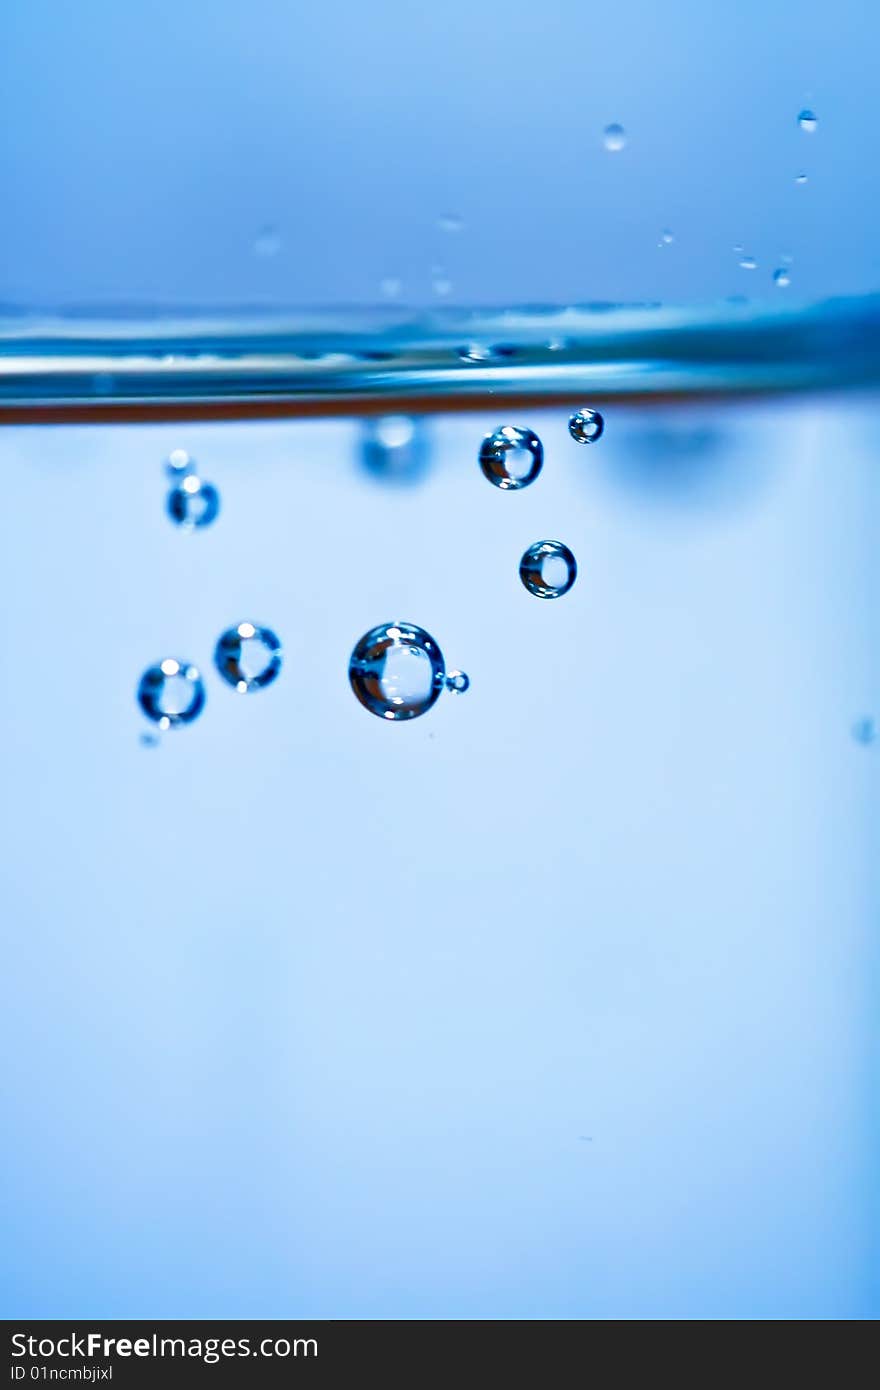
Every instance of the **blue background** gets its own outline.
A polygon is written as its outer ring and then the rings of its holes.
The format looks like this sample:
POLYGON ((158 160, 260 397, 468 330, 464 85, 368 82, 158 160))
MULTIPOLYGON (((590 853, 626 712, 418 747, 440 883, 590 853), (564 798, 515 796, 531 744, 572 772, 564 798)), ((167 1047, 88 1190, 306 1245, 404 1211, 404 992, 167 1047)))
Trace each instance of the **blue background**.
POLYGON ((361 469, 357 424, 5 430, 0 440, 8 494, 0 522, 0 579, 9 610, 0 714, 4 730, 4 1310, 8 1316, 876 1316, 877 748, 853 741, 851 722, 878 709, 875 406, 816 404, 609 412, 605 438, 589 450, 570 441, 561 411, 529 415, 548 452, 543 475, 526 493, 502 494, 481 477, 475 451, 490 416, 431 422, 432 467, 417 487, 385 487, 361 469), (366 629, 398 615, 424 624, 474 685, 409 725, 388 725, 361 709, 345 679, 349 650, 366 629), (198 724, 143 749, 133 689, 144 666, 172 653, 205 669, 209 701, 198 724), (285 669, 273 688, 240 698, 209 669, 216 635, 243 616, 272 624, 285 642, 285 669), (210 532, 184 535, 164 515, 163 454, 182 443, 222 490, 224 511, 210 532), (517 578, 521 551, 544 535, 565 539, 581 564, 576 587, 556 604, 531 598, 517 578))
MULTIPOLYGON (((877 747, 856 744, 849 727, 878 708, 876 403, 820 401, 609 412, 602 444, 578 450, 559 411, 527 415, 548 449, 544 475, 522 496, 492 490, 475 464, 490 415, 428 422, 431 465, 419 486, 386 487, 361 468, 358 424, 3 430, 0 589, 6 597, 0 712, 4 732, 2 1298, 5 1316, 860 1317, 877 1316, 877 747), (397 615, 425 625, 474 685, 405 728, 371 719, 347 688, 347 654, 366 628, 397 615), (143 667, 170 653, 200 663, 209 685, 204 717, 154 750, 141 747, 134 689, 143 667), (216 635, 243 617, 270 623, 285 643, 284 673, 273 688, 241 699, 209 670, 216 635), (217 526, 199 536, 176 532, 164 513, 163 455, 189 447, 224 498, 217 526), (556 605, 526 595, 516 571, 524 547, 547 535, 569 543, 581 566, 576 588, 556 605)), ((443 5, 126 5, 12 0, 2 14, 0 297, 21 304, 375 301, 382 277, 399 276, 414 303, 432 300, 430 266, 445 264, 458 302, 719 296, 767 289, 780 252, 794 254, 792 293, 810 298, 876 286, 877 9, 864 5, 443 5), (617 119, 631 132, 620 156, 601 150, 601 129, 617 119), (278 255, 254 255, 262 225, 280 228, 278 255), (821 117, 814 138, 795 127, 805 103, 821 117), (737 269, 736 242, 760 258, 754 275, 737 269), (466 218, 458 235, 437 229, 446 211, 466 218)))
POLYGON ((449 0, 442 4, 210 0, 79 0, 6 0, 0 22, 0 185, 6 192, 0 236, 0 299, 27 305, 154 303, 372 303, 384 278, 399 278, 409 303, 432 302, 432 266, 443 266, 459 303, 659 299, 704 301, 734 294, 809 299, 876 288, 880 209, 880 104, 875 97, 880 11, 870 0, 710 3, 705 0, 633 0, 599 4, 573 0, 449 0), (602 130, 614 120, 626 126, 630 144, 616 156, 603 150, 602 130), (795 256, 790 291, 774 290, 770 277, 785 252, 795 256), (255 255, 255 240, 267 225, 282 238, 277 256, 255 255), (799 131, 796 114, 808 105, 820 119, 814 136, 799 131), (438 218, 451 212, 466 219, 459 235, 438 229, 438 218), (741 270, 733 246, 740 244, 760 262, 755 272, 741 270), (671 247, 656 245, 667 226, 677 237, 671 247))

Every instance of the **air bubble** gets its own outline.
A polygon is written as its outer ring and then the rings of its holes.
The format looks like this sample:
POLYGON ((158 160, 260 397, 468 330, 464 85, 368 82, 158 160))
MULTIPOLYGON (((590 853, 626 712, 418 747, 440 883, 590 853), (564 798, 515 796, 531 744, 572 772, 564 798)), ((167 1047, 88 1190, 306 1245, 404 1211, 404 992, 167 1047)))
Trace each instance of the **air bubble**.
POLYGON ((505 425, 484 438, 479 453, 479 463, 485 477, 497 487, 503 490, 517 490, 529 486, 540 474, 543 464, 543 449, 540 439, 530 429, 505 425))
POLYGON ((808 174, 801 172, 796 176, 794 181, 796 185, 800 186, 805 185, 808 181, 808 174))
POLYGON ((281 643, 273 630, 243 621, 223 632, 217 642, 214 654, 215 667, 224 680, 242 694, 264 688, 274 682, 280 672, 282 661, 281 643))
POLYGON ((431 271, 432 287, 435 294, 439 297, 447 297, 452 291, 453 285, 446 270, 440 266, 434 266, 431 271))
POLYGON ((813 133, 816 131, 818 124, 817 118, 812 110, 808 109, 803 109, 799 114, 797 120, 801 130, 808 133, 813 133))
POLYGON ((194 474, 189 474, 169 492, 167 500, 167 510, 170 517, 175 523, 184 529, 191 530, 205 527, 213 523, 219 513, 220 505, 219 493, 213 484, 204 482, 194 474))
POLYGON ((668 229, 661 230, 661 237, 659 245, 671 245, 674 241, 674 234, 668 229))
POLYGON ((454 234, 458 233, 464 228, 464 222, 462 217, 457 214, 444 214, 438 220, 438 225, 439 229, 447 233, 454 234))
POLYGON ((757 261, 752 255, 743 255, 738 262, 741 269, 752 271, 757 268, 757 261))
POLYGON ((624 127, 618 123, 611 123, 605 127, 603 134, 603 141, 606 151, 613 152, 619 152, 625 147, 627 139, 626 133, 624 127))
POLYGON ((570 416, 568 427, 571 436, 577 443, 592 443, 597 441, 602 435, 604 431, 604 419, 601 413, 591 408, 582 408, 570 416))
POLYGON ((349 680, 355 696, 369 712, 389 721, 400 721, 419 717, 431 708, 445 689, 454 688, 457 693, 463 693, 470 683, 463 672, 453 671, 447 676, 443 655, 434 639, 423 629, 411 623, 398 621, 379 625, 367 632, 354 647, 349 664, 349 680))
POLYGON ((459 694, 466 693, 470 685, 470 680, 466 673, 455 670, 447 674, 445 683, 447 689, 450 693, 459 694))
POLYGON ((205 703, 205 689, 198 667, 175 658, 166 658, 145 670, 138 687, 137 700, 144 714, 163 731, 191 723, 200 715, 205 703))
POLYGON ((385 416, 367 420, 364 426, 361 457, 365 469, 376 478, 384 482, 407 484, 418 481, 423 475, 429 462, 429 451, 426 431, 423 422, 408 416, 385 416))
POLYGON ((786 288, 790 286, 791 282, 790 271, 785 267, 780 267, 773 272, 773 281, 776 286, 780 288, 786 288))
POLYGON ((167 474, 176 479, 180 479, 195 472, 197 467, 194 458, 186 451, 182 449, 175 449, 166 457, 165 466, 167 474))
POLYGON ((577 563, 571 550, 561 542, 553 540, 542 540, 531 545, 522 556, 519 573, 523 584, 530 593, 542 599, 555 599, 565 594, 572 588, 577 576, 577 563))

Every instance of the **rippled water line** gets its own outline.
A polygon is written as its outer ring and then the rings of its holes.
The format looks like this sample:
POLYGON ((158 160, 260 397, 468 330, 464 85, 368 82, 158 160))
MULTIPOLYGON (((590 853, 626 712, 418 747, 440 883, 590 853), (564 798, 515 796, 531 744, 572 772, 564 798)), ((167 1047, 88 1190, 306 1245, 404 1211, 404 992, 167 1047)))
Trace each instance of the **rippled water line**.
POLYGON ((588 394, 606 399, 786 391, 861 386, 880 382, 880 295, 792 309, 728 303, 699 311, 657 306, 434 311, 417 315, 383 309, 265 314, 145 316, 99 320, 78 315, 50 318, 10 313, 0 320, 0 420, 202 418, 482 408, 500 400, 549 404, 588 394))

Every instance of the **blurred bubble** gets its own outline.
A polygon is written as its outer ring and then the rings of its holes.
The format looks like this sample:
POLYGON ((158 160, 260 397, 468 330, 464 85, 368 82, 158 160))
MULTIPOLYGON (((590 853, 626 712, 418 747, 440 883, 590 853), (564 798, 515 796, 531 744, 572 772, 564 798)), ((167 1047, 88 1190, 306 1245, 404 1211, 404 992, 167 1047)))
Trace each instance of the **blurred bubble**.
POLYGON ((618 152, 624 149, 627 141, 626 133, 623 126, 618 123, 611 123, 605 127, 603 134, 603 143, 606 151, 613 152, 618 152))
POLYGON ((394 415, 369 418, 363 424, 360 451, 362 465, 370 475, 381 482, 406 485, 418 482, 424 477, 430 462, 430 452, 427 427, 423 420, 407 416, 394 415))

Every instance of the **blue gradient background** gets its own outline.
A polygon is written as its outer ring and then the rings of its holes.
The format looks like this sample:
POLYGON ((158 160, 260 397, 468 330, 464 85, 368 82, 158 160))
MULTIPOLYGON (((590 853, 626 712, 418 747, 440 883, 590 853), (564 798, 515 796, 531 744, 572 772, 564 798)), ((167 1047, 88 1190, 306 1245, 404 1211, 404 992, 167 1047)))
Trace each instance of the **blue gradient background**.
POLYGON ((0 234, 0 299, 31 305, 97 303, 373 303, 383 277, 399 277, 410 303, 432 301, 431 266, 444 265, 457 303, 666 299, 703 301, 733 294, 781 296, 770 280, 783 252, 796 256, 787 301, 876 289, 880 210, 880 106, 875 95, 880 12, 870 0, 709 3, 704 0, 589 4, 579 0, 452 0, 435 5, 239 0, 79 0, 6 0, 0 22, 0 185, 7 191, 0 234), (277 226, 283 245, 277 258, 255 256, 254 241, 265 224, 277 226), (602 129, 621 121, 631 136, 626 150, 612 157, 602 149, 602 129), (815 109, 821 125, 813 137, 798 130, 796 116, 805 105, 815 109), (436 226, 444 212, 463 215, 466 233, 449 236, 436 226), (757 272, 740 271, 732 247, 740 243, 759 260, 757 272), (677 235, 673 247, 656 246, 666 226, 677 235))
MULTIPOLYGON (((489 488, 474 461, 491 416, 429 421, 431 466, 418 487, 384 487, 360 467, 357 423, 1 431, 0 590, 7 598, 3 670, 2 1297, 6 1317, 874 1317, 879 1312, 877 1167, 878 749, 853 742, 851 722, 878 710, 876 402, 815 402, 610 411, 602 445, 578 450, 559 412, 529 414, 548 451, 541 482, 520 497, 489 488), (357 706, 344 676, 350 646, 372 624, 398 615, 424 624, 474 685, 406 728, 384 725, 357 706), (201 663, 209 686, 205 716, 157 750, 141 748, 134 688, 144 666, 169 652, 201 663), (242 700, 208 666, 217 633, 243 616, 270 623, 284 639, 287 664, 276 687, 242 700), (163 455, 179 445, 195 452, 224 497, 221 518, 204 536, 177 533, 164 515, 163 455), (581 565, 577 586, 557 605, 530 599, 516 576, 521 550, 543 535, 570 543, 581 565)), ((400 274, 413 298, 430 298, 429 264, 444 260, 461 301, 601 297, 713 297, 743 288, 730 246, 746 241, 768 271, 780 248, 792 251, 804 295, 872 288, 877 214, 873 77, 878 15, 866 5, 795 6, 446 6, 416 20, 401 6, 79 6, 15 2, 4 11, 0 180, 13 190, 0 228, 0 294, 19 303, 371 299, 383 274, 400 274), (620 118, 633 138, 618 163, 600 151, 600 127, 620 118), (284 248, 270 263, 252 256, 253 236, 277 222, 284 248), (810 99, 823 126, 808 146, 793 116, 810 99), (458 239, 439 236, 435 216, 451 209, 468 221, 458 239), (801 165, 817 171, 806 191, 790 183, 801 165), (660 226, 679 239, 658 252, 660 226)))

